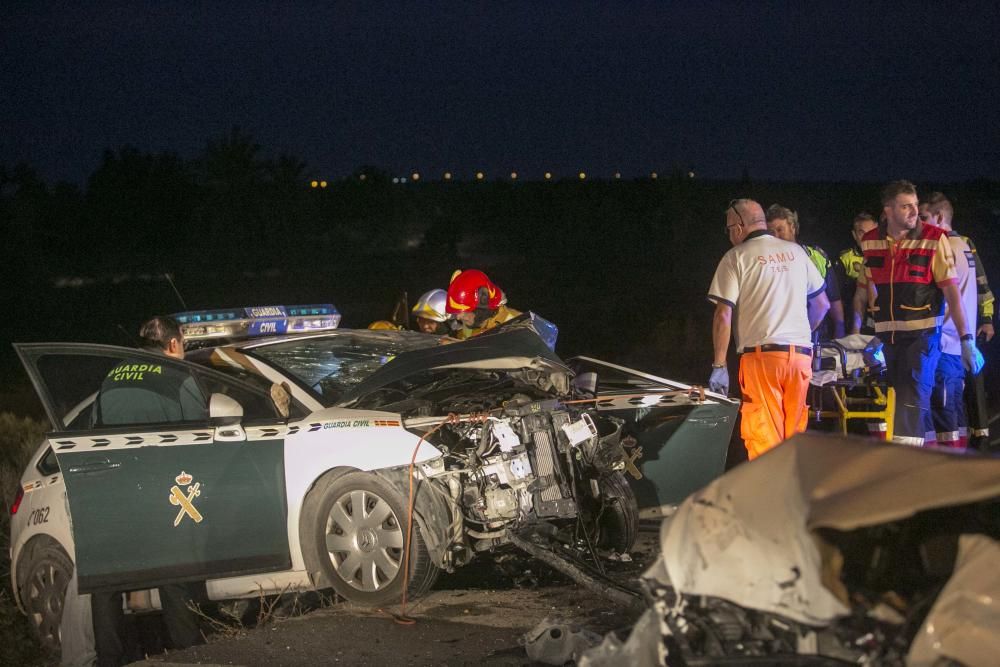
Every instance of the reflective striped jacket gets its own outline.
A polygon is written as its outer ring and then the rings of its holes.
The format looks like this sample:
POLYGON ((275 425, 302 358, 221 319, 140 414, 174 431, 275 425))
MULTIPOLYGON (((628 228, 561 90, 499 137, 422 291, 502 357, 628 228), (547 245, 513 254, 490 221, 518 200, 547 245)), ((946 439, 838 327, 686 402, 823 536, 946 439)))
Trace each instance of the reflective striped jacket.
POLYGON ((943 294, 938 285, 955 281, 954 258, 949 244, 942 229, 933 225, 918 222, 916 227, 903 238, 897 241, 887 238, 885 223, 863 236, 861 246, 864 257, 864 273, 858 280, 869 286, 869 308, 874 318, 876 332, 916 332, 941 326, 944 312, 943 294))

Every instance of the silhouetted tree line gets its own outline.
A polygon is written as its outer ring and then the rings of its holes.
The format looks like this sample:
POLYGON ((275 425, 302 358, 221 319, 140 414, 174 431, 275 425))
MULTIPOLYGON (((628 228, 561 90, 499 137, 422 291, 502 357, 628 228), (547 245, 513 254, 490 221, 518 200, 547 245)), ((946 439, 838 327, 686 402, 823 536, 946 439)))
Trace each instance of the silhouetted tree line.
MULTIPOLYGON (((108 151, 82 189, 66 184, 46 185, 28 165, 0 166, 0 220, 4 234, 4 263, 14 277, 7 290, 34 292, 61 275, 171 274, 188 283, 184 290, 191 307, 232 305, 260 300, 286 300, 280 295, 245 294, 241 278, 247 271, 274 270, 289 278, 282 289, 298 280, 319 285, 314 291, 340 303, 355 301, 353 326, 387 315, 370 308, 406 288, 412 295, 446 283, 452 269, 477 264, 495 276, 517 308, 532 308, 560 323, 570 342, 603 339, 612 346, 630 338, 639 346, 651 330, 669 320, 671 330, 698 332, 710 311, 703 298, 716 264, 729 245, 723 230, 723 212, 729 199, 749 195, 766 206, 777 201, 800 212, 802 241, 817 242, 833 256, 848 245, 852 217, 862 209, 878 215, 880 183, 780 183, 691 179, 685 170, 655 180, 447 181, 424 180, 397 185, 386 171, 368 166, 323 188, 309 187, 316 175, 301 159, 291 156, 269 157, 248 133, 236 128, 208 142, 202 155, 192 159, 128 147, 108 151)), ((951 184, 917 183, 923 193, 939 188, 954 200, 958 228, 976 239, 996 287, 1000 285, 1000 185, 994 181, 951 184)))

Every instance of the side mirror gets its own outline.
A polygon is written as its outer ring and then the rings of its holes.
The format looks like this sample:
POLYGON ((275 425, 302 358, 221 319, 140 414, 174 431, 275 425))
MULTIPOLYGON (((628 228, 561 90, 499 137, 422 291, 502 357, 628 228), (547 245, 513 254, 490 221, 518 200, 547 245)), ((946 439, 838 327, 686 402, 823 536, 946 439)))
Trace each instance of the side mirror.
POLYGON ((220 421, 224 423, 238 423, 243 416, 243 409, 241 404, 229 396, 221 393, 213 393, 210 398, 209 405, 209 417, 214 421, 220 421))
POLYGON ((572 382, 573 386, 581 390, 594 394, 596 394, 598 389, 598 378, 597 373, 590 371, 588 372, 580 373, 574 377, 572 382))

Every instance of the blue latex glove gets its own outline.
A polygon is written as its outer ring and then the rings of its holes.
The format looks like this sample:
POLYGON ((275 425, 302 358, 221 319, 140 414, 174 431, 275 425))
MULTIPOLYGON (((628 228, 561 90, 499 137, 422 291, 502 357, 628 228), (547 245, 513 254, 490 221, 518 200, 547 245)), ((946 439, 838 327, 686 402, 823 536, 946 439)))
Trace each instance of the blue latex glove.
POLYGON ((977 375, 982 369, 985 363, 983 356, 977 347, 974 340, 962 340, 961 347, 961 356, 963 365, 966 371, 973 375, 977 375))
POLYGON ((714 392, 720 393, 724 395, 728 395, 729 387, 729 376, 727 367, 721 368, 713 368, 709 380, 709 389, 714 392))
POLYGON ((883 343, 877 336, 873 336, 862 352, 862 355, 866 366, 871 367, 878 367, 885 366, 885 359, 883 349, 883 343))

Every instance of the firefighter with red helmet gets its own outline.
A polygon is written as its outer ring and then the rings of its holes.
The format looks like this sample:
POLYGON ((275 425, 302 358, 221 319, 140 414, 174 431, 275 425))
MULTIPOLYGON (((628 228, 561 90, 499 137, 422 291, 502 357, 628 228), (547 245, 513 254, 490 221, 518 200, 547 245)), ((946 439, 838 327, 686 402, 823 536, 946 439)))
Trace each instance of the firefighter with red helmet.
POLYGON ((447 291, 446 312, 455 316, 455 320, 462 326, 452 335, 460 340, 468 339, 510 320, 522 313, 506 306, 504 292, 490 280, 486 274, 476 269, 457 270, 453 275, 447 291))

